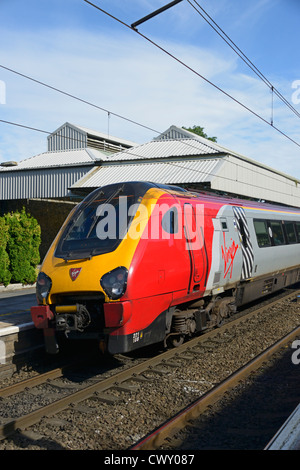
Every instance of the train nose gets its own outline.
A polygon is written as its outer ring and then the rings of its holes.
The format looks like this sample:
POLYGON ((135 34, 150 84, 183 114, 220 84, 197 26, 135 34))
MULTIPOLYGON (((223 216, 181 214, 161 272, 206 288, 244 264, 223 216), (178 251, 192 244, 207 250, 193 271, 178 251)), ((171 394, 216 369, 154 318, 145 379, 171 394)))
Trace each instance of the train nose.
POLYGON ((106 328, 115 327, 119 327, 124 325, 130 319, 131 315, 131 301, 124 301, 126 302, 104 303, 104 319, 106 328))

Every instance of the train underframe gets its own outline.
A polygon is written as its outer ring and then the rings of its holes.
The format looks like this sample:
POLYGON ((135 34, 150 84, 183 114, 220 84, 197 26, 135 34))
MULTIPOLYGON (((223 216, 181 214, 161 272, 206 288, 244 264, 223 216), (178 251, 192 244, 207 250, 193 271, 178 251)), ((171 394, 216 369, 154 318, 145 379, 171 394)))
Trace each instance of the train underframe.
POLYGON ((277 272, 270 275, 255 279, 251 279, 241 282, 237 285, 230 288, 221 293, 205 297, 198 301, 177 307, 172 314, 172 318, 171 325, 165 339, 165 344, 168 345, 176 346, 182 343, 186 337, 191 336, 195 333, 203 331, 207 329, 221 326, 226 318, 237 312, 238 308, 249 303, 281 290, 300 281, 300 270, 297 266, 292 269, 277 272))
POLYGON ((171 307, 159 314, 151 324, 145 329, 128 334, 122 334, 122 327, 130 316, 130 302, 121 302, 106 304, 102 295, 90 295, 70 296, 58 298, 59 303, 52 306, 38 306, 33 309, 33 319, 36 327, 44 329, 45 344, 47 352, 54 353, 58 351, 57 337, 63 335, 70 339, 90 339, 97 340, 102 350, 107 350, 110 354, 123 353, 151 344, 162 342, 167 346, 175 347, 183 343, 185 339, 205 330, 220 326, 226 317, 233 315, 239 307, 296 283, 300 281, 300 269, 297 267, 292 269, 279 272, 258 279, 243 281, 227 290, 206 296, 196 300, 171 307))

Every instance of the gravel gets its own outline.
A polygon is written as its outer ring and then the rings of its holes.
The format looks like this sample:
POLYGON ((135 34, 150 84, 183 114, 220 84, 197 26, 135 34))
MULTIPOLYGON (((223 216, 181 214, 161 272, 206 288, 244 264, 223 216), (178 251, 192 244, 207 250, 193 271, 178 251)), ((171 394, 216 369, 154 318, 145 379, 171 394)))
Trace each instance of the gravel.
MULTIPOLYGON (((284 335, 300 324, 300 303, 289 300, 283 300, 267 311, 236 326, 220 328, 218 337, 204 344, 195 355, 193 360, 183 360, 179 367, 166 369, 166 374, 146 373, 142 374, 150 380, 141 385, 135 384, 137 390, 126 393, 115 390, 110 393, 117 397, 121 397, 121 401, 113 405, 101 402, 96 395, 77 406, 69 408, 53 417, 46 418, 26 431, 19 432, 10 438, 0 442, 0 450, 9 449, 21 449, 36 450, 40 449, 93 450, 126 450, 142 437, 210 389, 284 335)), ((15 417, 20 413, 49 400, 61 392, 48 385, 45 387, 37 387, 34 393, 27 393, 26 398, 22 395, 13 399, 4 399, 1 405, 1 422, 8 417, 15 417)), ((8 385, 12 381, 22 378, 23 370, 17 376, 1 381, 0 386, 8 385)), ((128 356, 124 363, 127 365, 136 360, 134 356, 128 356)), ((232 426, 236 420, 233 414, 232 426)))

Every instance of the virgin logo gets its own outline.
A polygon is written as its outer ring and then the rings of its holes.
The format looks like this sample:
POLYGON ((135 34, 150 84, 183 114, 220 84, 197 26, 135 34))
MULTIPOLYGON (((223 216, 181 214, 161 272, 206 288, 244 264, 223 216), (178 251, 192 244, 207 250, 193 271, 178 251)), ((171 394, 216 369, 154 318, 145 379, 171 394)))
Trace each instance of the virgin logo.
POLYGON ((82 268, 71 268, 69 272, 70 276, 73 282, 74 281, 75 281, 79 275, 81 271, 82 268))
POLYGON ((230 279, 232 276, 233 264, 236 253, 238 249, 238 247, 233 240, 231 246, 227 248, 225 240, 225 234, 223 231, 224 246, 221 247, 222 255, 222 257, 224 261, 224 280, 227 275, 230 271, 230 279))

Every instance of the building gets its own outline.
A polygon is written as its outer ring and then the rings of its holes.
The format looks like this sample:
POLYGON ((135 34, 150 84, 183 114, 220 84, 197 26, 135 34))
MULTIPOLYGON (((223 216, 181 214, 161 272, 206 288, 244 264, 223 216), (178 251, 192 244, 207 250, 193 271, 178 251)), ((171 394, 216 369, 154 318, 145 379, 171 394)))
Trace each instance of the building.
POLYGON ((0 201, 24 200, 41 198, 46 199, 64 199, 70 196, 69 188, 92 169, 94 165, 105 161, 107 157, 135 145, 134 143, 67 123, 66 123, 48 136, 48 151, 18 162, 5 162, 0 165, 0 201))
POLYGON ((67 122, 60 127, 47 137, 48 143, 48 152, 54 152, 63 150, 86 149, 84 148, 96 149, 100 151, 105 155, 109 155, 137 145, 136 143, 115 137, 80 126, 74 125, 67 122))
POLYGON ((78 126, 66 122, 48 137, 48 151, 18 162, 4 162, 0 164, 0 214, 22 209, 23 206, 37 219, 41 226, 42 232, 41 258, 45 254, 50 244, 70 211, 78 201, 74 200, 75 196, 71 194, 70 189, 77 181, 83 177, 96 165, 100 164, 115 153, 125 150, 137 144, 78 126))
POLYGON ((223 147, 216 143, 176 126, 172 126, 150 142, 140 145, 78 126, 66 123, 48 136, 48 151, 17 163, 9 162, 0 164, 0 194, 1 214, 24 207, 40 222, 42 230, 42 245, 40 250, 42 258, 69 212, 80 199, 97 187, 124 181, 150 181, 156 183, 179 185, 191 189, 208 190, 223 194, 258 200, 262 200, 300 207, 300 181, 292 177, 223 147))
POLYGON ((257 200, 263 200, 283 204, 300 207, 300 181, 292 177, 225 148, 218 144, 176 126, 172 126, 158 137, 147 143, 124 150, 101 162, 82 178, 72 185, 72 193, 84 195, 97 187, 122 181, 142 180, 157 183, 180 185, 187 188, 209 190, 220 193, 257 200))

